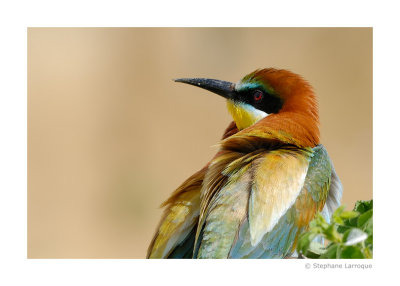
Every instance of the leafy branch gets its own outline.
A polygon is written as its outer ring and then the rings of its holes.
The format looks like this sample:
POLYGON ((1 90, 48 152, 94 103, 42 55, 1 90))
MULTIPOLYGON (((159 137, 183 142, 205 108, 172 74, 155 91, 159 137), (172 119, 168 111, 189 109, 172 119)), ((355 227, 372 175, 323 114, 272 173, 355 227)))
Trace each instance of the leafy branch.
POLYGON ((309 230, 301 235, 297 246, 297 250, 300 256, 307 258, 318 258, 322 259, 349 258, 372 258, 373 248, 373 201, 357 201, 353 211, 345 211, 343 206, 339 207, 333 214, 329 224, 319 212, 314 219, 309 225, 309 230))

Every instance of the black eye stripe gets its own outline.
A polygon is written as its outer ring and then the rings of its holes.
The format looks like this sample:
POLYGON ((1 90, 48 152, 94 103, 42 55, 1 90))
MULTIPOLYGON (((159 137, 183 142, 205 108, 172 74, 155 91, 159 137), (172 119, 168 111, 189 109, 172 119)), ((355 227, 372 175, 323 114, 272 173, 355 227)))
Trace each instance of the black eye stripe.
POLYGON ((280 109, 281 109, 283 105, 283 101, 279 96, 270 94, 263 90, 257 89, 250 89, 252 90, 238 91, 235 100, 246 103, 254 107, 259 110, 261 110, 269 114, 272 113, 278 113, 280 109))

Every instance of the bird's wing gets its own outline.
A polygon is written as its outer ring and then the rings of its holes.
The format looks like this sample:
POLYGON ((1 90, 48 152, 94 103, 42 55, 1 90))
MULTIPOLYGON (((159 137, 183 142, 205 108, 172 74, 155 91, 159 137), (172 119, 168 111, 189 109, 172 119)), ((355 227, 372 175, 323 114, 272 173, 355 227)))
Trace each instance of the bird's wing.
POLYGON ((194 236, 199 214, 200 202, 200 191, 206 169, 206 167, 193 175, 180 186, 162 206, 166 207, 164 214, 158 227, 155 235, 148 249, 147 258, 178 258, 191 257, 193 252, 194 236))
POLYGON ((295 249, 298 237, 308 226, 309 222, 314 218, 315 214, 323 209, 327 197, 331 182, 332 171, 330 158, 322 145, 319 145, 314 148, 308 167, 307 174, 300 192, 294 203, 279 220, 270 232, 265 233, 259 244, 255 248, 251 242, 251 224, 247 220, 242 224, 239 232, 238 239, 230 254, 231 258, 282 258, 291 254, 295 249))
MULTIPOLYGON (((199 258, 283 258, 294 250, 297 238, 300 232, 305 229, 317 211, 323 208, 328 191, 331 175, 331 163, 323 146, 317 146, 313 150, 295 149, 283 149, 259 153, 255 158, 246 164, 244 160, 234 168, 237 159, 230 164, 230 175, 220 190, 216 192, 208 204, 207 210, 200 217, 194 255, 199 258)), ((203 185, 203 190, 207 186, 203 185)))
POLYGON ((330 222, 330 219, 333 213, 340 205, 341 197, 342 197, 343 189, 341 182, 334 168, 333 164, 331 164, 332 171, 331 178, 331 184, 330 186, 326 203, 322 211, 322 214, 327 221, 330 222))
MULTIPOLYGON (((204 177, 209 165, 208 163, 204 168, 193 175, 189 178, 171 195, 169 199, 162 204, 162 207, 166 207, 164 214, 157 229, 157 231, 148 249, 147 258, 191 258, 193 254, 193 249, 198 221, 200 205, 200 192, 204 177)), ((238 131, 234 122, 231 122, 226 129, 221 139, 226 139, 238 131)), ((217 153, 216 158, 221 154, 217 153)))

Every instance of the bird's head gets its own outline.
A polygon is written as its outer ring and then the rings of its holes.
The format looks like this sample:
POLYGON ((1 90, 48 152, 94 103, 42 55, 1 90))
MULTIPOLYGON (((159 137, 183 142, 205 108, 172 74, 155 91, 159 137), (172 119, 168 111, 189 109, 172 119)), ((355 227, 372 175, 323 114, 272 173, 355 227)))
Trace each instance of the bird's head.
MULTIPOLYGON (((313 130, 318 128, 318 111, 316 99, 311 87, 302 77, 287 70, 269 68, 257 70, 247 75, 235 84, 230 82, 212 79, 198 78, 186 78, 176 79, 175 81, 197 86, 215 93, 227 99, 227 106, 239 130, 245 129, 258 123, 278 122, 281 117, 282 130, 289 130, 294 127, 284 126, 288 122, 287 118, 297 118, 305 122, 297 122, 301 125, 305 125, 309 124, 314 125, 313 130)), ((320 131, 316 130, 318 136, 320 131)))

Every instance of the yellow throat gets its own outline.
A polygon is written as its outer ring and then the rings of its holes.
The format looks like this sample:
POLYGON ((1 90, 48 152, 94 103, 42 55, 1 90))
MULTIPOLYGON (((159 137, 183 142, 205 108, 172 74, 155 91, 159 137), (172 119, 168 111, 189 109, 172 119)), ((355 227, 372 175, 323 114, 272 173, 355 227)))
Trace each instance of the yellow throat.
POLYGON ((227 106, 228 110, 236 124, 237 128, 240 130, 244 129, 252 125, 269 115, 269 114, 263 111, 259 110, 248 104, 239 102, 235 102, 231 100, 227 100, 227 106))

